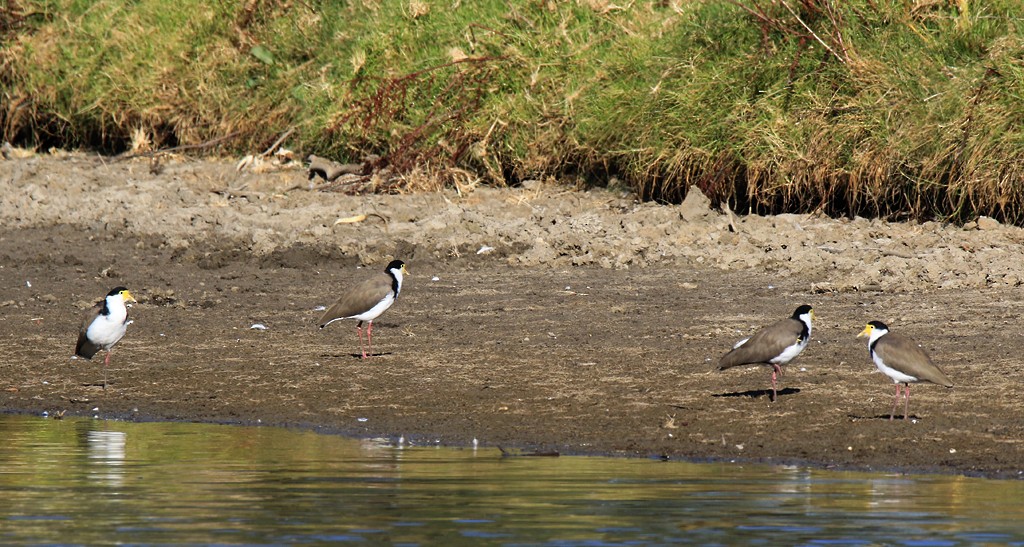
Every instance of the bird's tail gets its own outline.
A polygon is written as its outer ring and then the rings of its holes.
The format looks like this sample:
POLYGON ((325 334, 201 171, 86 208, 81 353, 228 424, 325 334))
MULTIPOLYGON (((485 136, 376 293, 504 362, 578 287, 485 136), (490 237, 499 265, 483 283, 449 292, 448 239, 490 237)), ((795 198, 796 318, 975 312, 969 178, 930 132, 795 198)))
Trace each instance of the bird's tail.
POLYGON ((75 354, 79 357, 86 359, 90 359, 100 350, 99 346, 93 344, 86 339, 80 339, 76 345, 75 354))

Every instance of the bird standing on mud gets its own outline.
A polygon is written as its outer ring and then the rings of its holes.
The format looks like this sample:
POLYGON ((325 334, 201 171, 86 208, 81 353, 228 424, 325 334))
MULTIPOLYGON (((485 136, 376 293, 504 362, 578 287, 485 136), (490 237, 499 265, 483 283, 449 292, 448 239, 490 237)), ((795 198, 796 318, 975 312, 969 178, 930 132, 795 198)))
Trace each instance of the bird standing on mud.
POLYGON ((804 350, 810 339, 814 315, 812 307, 808 305, 802 305, 796 309, 791 317, 782 320, 762 329, 749 338, 740 341, 726 354, 719 361, 718 370, 724 370, 732 367, 746 365, 766 365, 772 367, 771 383, 772 387, 771 401, 775 401, 777 397, 776 381, 778 376, 782 373, 781 365, 787 364, 804 350))
POLYGON ((909 407, 910 383, 925 381, 951 388, 954 383, 934 364, 929 356, 920 346, 909 339, 890 332, 887 326, 879 321, 870 321, 857 338, 868 336, 869 353, 877 368, 892 379, 896 385, 896 393, 893 407, 890 414, 890 421, 892 420, 900 398, 901 384, 905 387, 905 409, 903 419, 907 420, 909 407))
POLYGON ((103 389, 107 387, 107 370, 111 358, 112 348, 125 336, 128 325, 132 323, 127 317, 127 304, 137 302, 126 287, 116 287, 109 292, 105 298, 97 303, 88 311, 80 329, 75 351, 75 355, 90 360, 99 350, 105 350, 103 389))
POLYGON ((384 272, 362 282, 346 292, 328 309, 324 313, 318 321, 318 325, 322 329, 336 320, 347 319, 357 320, 357 332, 363 359, 372 356, 372 324, 375 319, 392 306, 401 291, 404 276, 408 273, 402 260, 393 260, 387 265, 384 272), (363 346, 362 325, 364 321, 368 323, 366 331, 366 347, 363 346))

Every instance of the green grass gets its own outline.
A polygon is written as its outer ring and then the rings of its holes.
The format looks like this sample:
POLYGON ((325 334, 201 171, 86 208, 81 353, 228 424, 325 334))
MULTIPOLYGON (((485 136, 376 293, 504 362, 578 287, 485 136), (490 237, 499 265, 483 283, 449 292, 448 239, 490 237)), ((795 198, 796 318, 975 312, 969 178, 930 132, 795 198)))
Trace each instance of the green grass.
POLYGON ((447 181, 454 173, 470 173, 488 183, 505 184, 528 178, 554 177, 572 184, 599 184, 616 175, 646 199, 680 201, 690 184, 743 212, 821 211, 827 214, 966 220, 982 214, 1024 223, 1024 36, 1017 1, 900 2, 877 0, 696 1, 612 3, 606 0, 504 2, 407 0, 210 2, 11 0, 0 6, 0 123, 6 139, 40 146, 87 147, 115 153, 126 149, 136 128, 149 133, 158 146, 196 144, 231 135, 211 153, 259 152, 291 128, 288 147, 348 162, 378 153, 400 173, 421 169, 447 181))

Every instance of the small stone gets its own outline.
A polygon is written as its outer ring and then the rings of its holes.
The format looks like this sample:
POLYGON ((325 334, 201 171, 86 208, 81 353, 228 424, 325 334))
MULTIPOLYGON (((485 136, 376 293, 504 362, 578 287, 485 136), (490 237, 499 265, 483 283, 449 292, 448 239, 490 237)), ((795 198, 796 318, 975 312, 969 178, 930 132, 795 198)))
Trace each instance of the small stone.
POLYGON ((835 285, 829 282, 816 282, 811 284, 811 292, 816 294, 820 294, 833 293, 837 292, 835 285))
POLYGON ((680 213, 684 220, 691 222, 703 219, 711 213, 711 201, 700 189, 695 186, 690 186, 684 200, 680 206, 681 210, 680 213))
POLYGON ((990 217, 984 216, 980 216, 977 221, 977 225, 979 230, 993 230, 997 229, 1001 226, 1000 222, 990 217))

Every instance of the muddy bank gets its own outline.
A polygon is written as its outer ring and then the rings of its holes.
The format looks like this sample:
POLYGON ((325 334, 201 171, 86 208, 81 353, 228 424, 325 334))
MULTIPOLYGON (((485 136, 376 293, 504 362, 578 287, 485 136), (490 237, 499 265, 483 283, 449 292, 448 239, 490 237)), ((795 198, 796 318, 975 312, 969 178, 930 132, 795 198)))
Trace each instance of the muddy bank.
POLYGON ((12 411, 69 413, 133 419, 171 419, 297 425, 356 435, 404 436, 419 443, 479 443, 575 453, 810 462, 824 465, 911 469, 1015 477, 1024 467, 1020 413, 1020 292, 1024 231, 985 220, 967 229, 935 223, 904 224, 795 215, 760 217, 714 211, 694 196, 680 207, 641 203, 608 191, 576 192, 542 184, 507 190, 463 188, 459 193, 400 196, 347 196, 310 187, 302 170, 238 173, 232 163, 173 160, 153 173, 149 163, 61 154, 0 162, 0 342, 5 354, 1 406, 12 411), (380 268, 391 256, 405 259, 412 274, 398 303, 374 325, 376 358, 362 362, 351 323, 316 330, 317 310, 367 265, 380 268), (932 385, 914 386, 909 422, 888 422, 894 387, 868 360, 865 344, 855 336, 869 319, 879 319, 923 344, 957 385, 951 390, 932 385), (768 403, 766 369, 713 370, 713 361, 754 328, 789 314, 800 303, 814 304, 818 319, 811 346, 785 370, 778 403, 768 403), (126 284, 139 299, 128 336, 114 352, 108 390, 100 390, 101 363, 71 359, 80 312, 115 284, 126 284))

